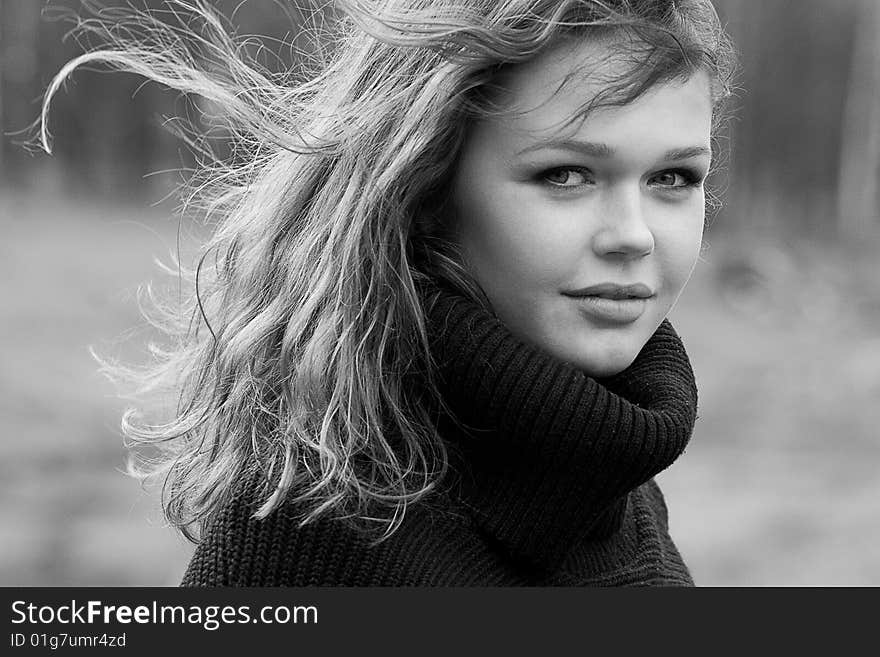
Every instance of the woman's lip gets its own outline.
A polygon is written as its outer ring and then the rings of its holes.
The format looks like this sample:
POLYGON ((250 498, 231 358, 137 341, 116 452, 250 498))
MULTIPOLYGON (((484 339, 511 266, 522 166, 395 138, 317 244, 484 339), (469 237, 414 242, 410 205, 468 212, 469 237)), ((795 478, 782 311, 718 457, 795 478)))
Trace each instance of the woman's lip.
POLYGON ((640 318, 647 308, 648 298, 610 299, 592 295, 570 297, 575 301, 582 313, 593 319, 619 324, 630 324, 640 318))
POLYGON ((625 285, 609 282, 606 282, 579 289, 563 292, 567 296, 579 297, 584 296, 599 296, 612 299, 624 299, 632 297, 639 298, 648 298, 654 296, 654 291, 647 285, 643 283, 634 283, 625 285))

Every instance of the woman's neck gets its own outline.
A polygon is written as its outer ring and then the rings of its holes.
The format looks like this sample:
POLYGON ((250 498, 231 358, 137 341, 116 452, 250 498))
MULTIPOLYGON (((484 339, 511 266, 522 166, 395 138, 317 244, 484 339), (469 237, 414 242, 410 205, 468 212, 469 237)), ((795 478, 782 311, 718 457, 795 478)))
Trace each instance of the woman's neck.
POLYGON ((473 302, 453 292, 440 288, 429 314, 429 336, 444 399, 455 418, 444 418, 439 428, 459 460, 452 463, 460 475, 456 490, 483 528, 518 556, 549 567, 560 562, 576 542, 610 532, 619 525, 627 494, 666 468, 680 455, 689 441, 696 416, 697 390, 685 349, 669 322, 664 321, 629 368, 615 376, 600 381, 514 337, 501 322, 473 302))

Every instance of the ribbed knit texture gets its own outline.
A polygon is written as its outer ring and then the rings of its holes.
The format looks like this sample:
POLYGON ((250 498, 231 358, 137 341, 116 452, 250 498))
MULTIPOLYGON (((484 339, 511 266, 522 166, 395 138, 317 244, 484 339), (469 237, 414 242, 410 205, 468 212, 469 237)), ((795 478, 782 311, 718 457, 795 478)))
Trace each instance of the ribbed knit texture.
POLYGON ((402 525, 388 540, 375 546, 340 520, 324 519, 300 528, 296 510, 287 504, 264 520, 251 519, 257 482, 242 482, 233 501, 221 510, 198 545, 181 585, 282 586, 333 585, 349 586, 672 585, 693 585, 691 577, 668 533, 666 505, 653 477, 671 464, 686 448, 696 416, 697 395, 693 374, 684 347, 670 324, 665 320, 629 369, 600 381, 514 337, 501 322, 475 304, 449 290, 438 289, 428 317, 429 336, 444 399, 460 423, 443 417, 438 428, 452 449, 452 485, 408 510, 402 525))

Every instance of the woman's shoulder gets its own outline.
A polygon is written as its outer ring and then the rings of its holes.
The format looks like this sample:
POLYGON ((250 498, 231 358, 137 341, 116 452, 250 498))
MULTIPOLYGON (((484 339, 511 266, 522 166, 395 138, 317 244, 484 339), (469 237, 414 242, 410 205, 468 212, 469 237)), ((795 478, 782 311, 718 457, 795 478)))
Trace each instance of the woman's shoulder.
POLYGON ((320 518, 303 525, 304 509, 291 501, 283 501, 265 517, 257 517, 255 513, 265 499, 259 475, 253 473, 242 478, 207 522, 182 580, 181 586, 305 586, 344 576, 346 557, 365 550, 365 539, 343 520, 320 518), (331 566, 340 572, 326 572, 331 566))
POLYGON ((447 573, 432 570, 437 563, 452 563, 463 548, 477 549, 480 542, 469 517, 459 511, 446 496, 437 496, 409 505, 398 528, 386 540, 375 542, 381 533, 370 532, 347 520, 326 515, 302 525, 302 511, 294 504, 285 502, 264 518, 253 517, 258 504, 251 488, 244 488, 219 510, 207 527, 186 569, 180 586, 224 586, 247 587, 298 586, 401 586, 440 583, 447 573))
POLYGON ((301 521, 291 505, 285 502, 264 518, 254 517, 254 500, 238 496, 224 505, 206 527, 183 577, 181 586, 304 586, 322 583, 321 579, 343 576, 345 568, 344 560, 347 555, 355 554, 363 549, 359 536, 341 523, 323 519, 301 526, 301 521), (340 573, 324 572, 333 565, 340 573))

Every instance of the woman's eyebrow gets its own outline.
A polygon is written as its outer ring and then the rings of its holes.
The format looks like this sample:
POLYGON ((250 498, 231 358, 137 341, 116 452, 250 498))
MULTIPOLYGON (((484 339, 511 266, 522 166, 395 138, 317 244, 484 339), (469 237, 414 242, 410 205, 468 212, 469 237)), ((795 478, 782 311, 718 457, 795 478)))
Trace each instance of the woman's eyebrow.
MULTIPOLYGON (((605 143, 593 142, 571 139, 552 139, 531 145, 517 152, 516 157, 535 151, 545 149, 557 149, 574 151, 597 158, 611 158, 616 151, 605 143)), ((676 161, 705 155, 712 157, 711 148, 704 146, 691 146, 669 150, 662 157, 662 161, 676 161)))
POLYGON ((705 155, 711 158, 712 154, 711 148, 704 146, 693 146, 680 149, 673 149, 666 152, 663 159, 666 161, 682 160, 705 155))
POLYGON ((606 144, 597 142, 592 142, 573 139, 548 139, 533 144, 519 151, 516 155, 518 156, 544 149, 554 149, 575 151, 587 155, 599 158, 607 158, 613 156, 614 150, 606 144))

